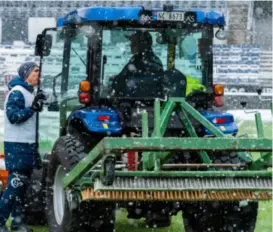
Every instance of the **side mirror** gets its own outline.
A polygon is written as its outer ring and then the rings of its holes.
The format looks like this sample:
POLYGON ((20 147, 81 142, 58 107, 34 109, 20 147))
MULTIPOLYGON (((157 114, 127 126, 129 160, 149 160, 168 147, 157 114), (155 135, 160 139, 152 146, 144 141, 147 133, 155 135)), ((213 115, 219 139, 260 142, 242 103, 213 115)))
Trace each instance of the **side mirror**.
POLYGON ((50 55, 52 44, 52 37, 53 36, 49 35, 38 34, 37 36, 35 48, 35 56, 46 56, 50 55))
POLYGON ((219 40, 226 40, 228 37, 228 32, 226 31, 222 28, 221 28, 215 33, 215 37, 219 40))

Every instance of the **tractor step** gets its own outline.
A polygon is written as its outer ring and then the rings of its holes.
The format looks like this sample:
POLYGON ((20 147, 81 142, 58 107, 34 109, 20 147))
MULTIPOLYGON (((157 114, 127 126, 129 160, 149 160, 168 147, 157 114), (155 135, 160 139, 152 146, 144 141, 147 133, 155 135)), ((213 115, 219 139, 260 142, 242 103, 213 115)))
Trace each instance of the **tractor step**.
POLYGON ((263 191, 272 190, 272 181, 271 177, 228 177, 212 177, 186 178, 162 177, 158 178, 154 177, 117 177, 112 185, 108 186, 103 185, 100 179, 96 178, 94 185, 94 190, 97 191, 184 191, 191 190, 195 191, 203 190, 207 191, 236 190, 246 190, 263 191))

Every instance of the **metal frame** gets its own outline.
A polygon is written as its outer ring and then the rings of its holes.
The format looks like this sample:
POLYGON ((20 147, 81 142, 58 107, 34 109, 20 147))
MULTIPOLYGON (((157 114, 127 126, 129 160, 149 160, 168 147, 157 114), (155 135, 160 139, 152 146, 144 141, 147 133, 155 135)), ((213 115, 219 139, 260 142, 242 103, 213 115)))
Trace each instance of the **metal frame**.
MULTIPOLYGON (((265 166, 270 165, 269 161, 272 156, 272 140, 264 138, 248 139, 250 138, 238 138, 226 136, 196 110, 186 102, 184 98, 171 98, 165 103, 161 113, 160 101, 156 100, 154 104, 154 131, 150 137, 148 137, 148 127, 147 112, 143 112, 142 124, 143 134, 143 138, 116 138, 106 137, 90 151, 88 155, 73 168, 64 179, 64 187, 69 187, 74 184, 96 165, 105 155, 110 154, 118 156, 121 152, 132 151, 142 151, 142 162, 144 170, 133 172, 115 172, 119 176, 129 175, 138 176, 174 176, 178 177, 193 176, 208 176, 212 177, 219 176, 242 176, 263 177, 261 176, 272 177, 272 171, 261 171, 265 166), (248 166, 246 171, 213 171, 213 167, 210 167, 210 170, 201 172, 199 171, 194 172, 184 171, 161 171, 161 167, 168 156, 170 151, 196 151, 200 153, 200 156, 204 163, 209 165, 211 161, 205 151, 258 151, 263 152, 261 158, 254 161, 251 156, 244 152, 238 153, 240 157, 248 166), (170 119, 171 115, 174 111, 178 112, 183 123, 192 138, 177 138, 163 137, 166 130, 167 124, 170 119), (188 116, 192 117, 213 133, 215 137, 205 138, 198 138, 194 129, 188 116)), ((262 123, 258 112, 256 118, 259 136, 262 136, 262 123)), ((96 176, 100 171, 92 173, 96 176)), ((88 182, 89 184, 93 183, 91 178, 88 182)))

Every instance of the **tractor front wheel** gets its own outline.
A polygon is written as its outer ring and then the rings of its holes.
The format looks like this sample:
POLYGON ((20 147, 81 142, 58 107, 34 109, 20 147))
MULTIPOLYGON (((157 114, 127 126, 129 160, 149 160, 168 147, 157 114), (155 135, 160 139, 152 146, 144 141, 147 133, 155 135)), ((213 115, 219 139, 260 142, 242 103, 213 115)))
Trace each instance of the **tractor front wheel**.
POLYGON ((49 232, 85 232, 89 231, 104 232, 114 232, 115 212, 115 204, 108 202, 79 202, 78 200, 77 193, 63 189, 63 179, 68 172, 82 159, 85 157, 86 153, 84 152, 85 148, 83 144, 75 137, 71 136, 63 136, 56 141, 50 158, 48 171, 47 174, 46 197, 47 215, 49 228, 49 232))

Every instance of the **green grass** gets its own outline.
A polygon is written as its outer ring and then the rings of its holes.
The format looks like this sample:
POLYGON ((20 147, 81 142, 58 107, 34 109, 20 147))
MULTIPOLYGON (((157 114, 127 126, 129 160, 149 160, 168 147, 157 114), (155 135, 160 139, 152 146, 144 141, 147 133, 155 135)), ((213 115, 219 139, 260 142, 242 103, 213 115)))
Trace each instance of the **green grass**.
POLYGON ((128 219, 127 217, 127 213, 123 210, 121 210, 117 212, 117 216, 116 231, 114 232, 128 232, 126 231, 135 232, 148 232, 152 231, 157 232, 176 232, 185 231, 183 230, 182 217, 180 212, 176 217, 172 217, 172 222, 171 226, 167 228, 153 229, 146 228, 146 225, 144 219, 138 220, 132 219, 128 219))
MULTIPOLYGON (((127 231, 134 232, 184 232, 181 213, 180 213, 176 216, 172 217, 172 222, 171 226, 167 228, 153 229, 146 228, 146 226, 144 220, 140 220, 128 219, 127 217, 127 213, 123 210, 119 210, 116 214, 117 218, 116 219, 116 228, 115 232, 129 232, 127 231)), ((258 218, 257 220, 255 232, 272 232, 272 208, 271 201, 269 202, 260 202, 259 205, 259 209, 258 218)), ((33 228, 35 232, 48 232, 47 227, 31 227, 33 228)))
MULTIPOLYGON (((144 220, 138 220, 128 219, 126 211, 122 210, 118 210, 116 214, 117 218, 116 219, 116 232, 128 232, 126 231, 135 232, 184 232, 181 213, 176 216, 172 216, 172 222, 171 226, 167 228, 155 229, 147 229, 144 220)), ((266 202, 259 202, 259 210, 258 215, 255 232, 272 232, 272 201, 268 201, 266 202)), ((240 125, 239 134, 248 133, 249 137, 255 137, 256 131, 254 122, 246 121, 240 125)), ((272 124, 265 124, 264 129, 265 133, 265 137, 272 138, 272 124)), ((48 232, 47 227, 32 227, 35 232, 48 232)), ((0 143, 0 152, 3 151, 3 144, 0 143)), ((255 157, 260 154, 255 153, 255 157)))
MULTIPOLYGON (((244 121, 239 127, 239 131, 238 135, 243 135, 241 134, 247 133, 249 137, 257 137, 257 132, 255 123, 251 121, 244 121)), ((264 136, 267 138, 272 138, 272 123, 264 123, 264 136)))

